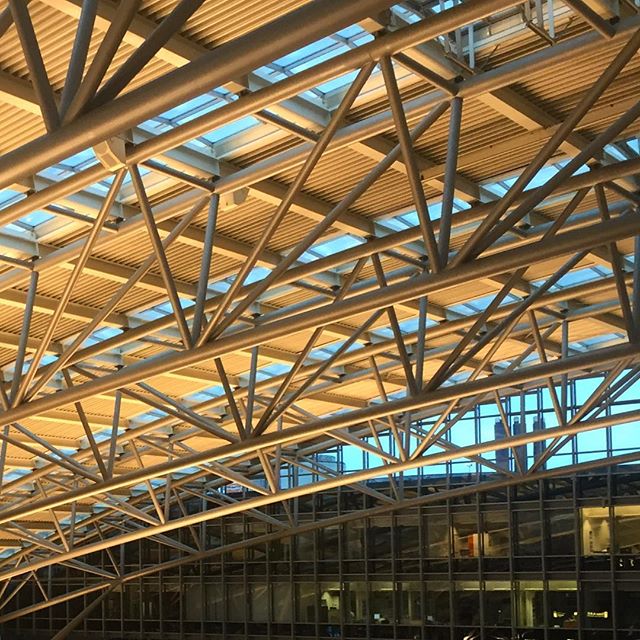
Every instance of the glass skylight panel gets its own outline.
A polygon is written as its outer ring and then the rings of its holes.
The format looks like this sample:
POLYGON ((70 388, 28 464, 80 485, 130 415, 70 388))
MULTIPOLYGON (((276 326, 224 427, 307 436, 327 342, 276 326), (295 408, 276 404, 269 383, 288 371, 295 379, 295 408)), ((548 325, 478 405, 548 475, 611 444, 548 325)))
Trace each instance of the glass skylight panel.
MULTIPOLYGON (((329 36, 301 48, 276 60, 272 63, 258 69, 256 73, 272 82, 278 81, 321 63, 348 51, 353 48, 373 39, 373 36, 357 25, 353 25, 338 32, 333 36, 329 36)), ((357 70, 330 80, 314 89, 303 92, 304 96, 317 100, 324 94, 342 87, 350 83, 357 74, 357 70)))
POLYGON ((605 343, 612 342, 616 342, 619 340, 619 336, 613 333, 600 335, 590 338, 581 340, 579 343, 581 345, 586 349, 588 349, 596 346, 600 346, 605 343))
POLYGON ((325 50, 334 46, 337 44, 331 37, 327 36, 298 49, 278 59, 274 60, 274 64, 283 68, 289 67, 296 64, 318 55, 325 50))
MULTIPOLYGON (((589 172, 590 170, 589 165, 583 164, 574 171, 572 175, 577 175, 589 172)), ((568 159, 558 161, 555 166, 556 166, 558 170, 563 167, 571 161, 568 159)))
POLYGON ((43 211, 35 211, 19 219, 23 223, 35 228, 36 227, 54 218, 54 215, 43 211))
POLYGON ((453 202, 454 206, 454 211, 457 210, 466 210, 470 208, 471 208, 471 204, 459 198, 455 197, 454 198, 453 202))
POLYGON ((446 306, 448 310, 461 315, 468 315, 477 311, 477 310, 468 303, 461 303, 453 305, 446 306))
POLYGON ((151 131, 168 130, 193 118, 215 110, 231 101, 235 98, 235 94, 221 87, 200 95, 141 123, 140 128, 151 131))
POLYGON ((345 28, 337 32, 336 31, 336 35, 342 38, 349 39, 353 38, 358 35, 366 33, 360 26, 356 25, 352 25, 345 28))
POLYGON ((536 173, 527 186, 528 189, 532 189, 540 186, 544 184, 550 180, 553 176, 557 174, 559 169, 554 165, 544 167, 536 173))
POLYGON ((233 135, 246 131, 262 123, 259 120, 252 116, 246 116, 246 117, 239 119, 205 134, 203 138, 212 143, 218 142, 233 135))
POLYGON ((503 196, 507 193, 507 189, 501 182, 485 184, 481 186, 486 190, 490 192, 499 197, 503 196))
POLYGON ((384 220, 384 225, 387 230, 396 231, 401 231, 406 229, 411 226, 411 225, 406 222, 399 215, 394 217, 389 217, 384 220))
POLYGON ((351 84, 355 79, 359 71, 356 70, 330 80, 317 86, 317 90, 323 94, 327 94, 340 88, 351 84))
POLYGON ((5 208, 26 197, 23 193, 10 189, 2 189, 0 192, 0 207, 5 208))
MULTIPOLYGON (((479 298, 478 298, 467 303, 473 310, 478 311, 482 311, 488 307, 495 298, 495 294, 490 294, 479 298)), ((508 295, 500 304, 499 306, 503 306, 512 302, 520 299, 516 296, 512 295, 508 295)))
POLYGON ((226 103, 226 101, 217 96, 213 96, 209 94, 203 94, 192 99, 180 105, 161 114, 160 117, 166 120, 179 122, 190 115, 195 114, 202 114, 214 109, 226 103))
MULTIPOLYGON (((392 12, 397 15, 400 16, 409 23, 413 24, 424 18, 415 11, 403 5, 394 5, 391 9, 392 12)), ((441 6, 436 4, 434 8, 435 11, 439 11, 441 6)), ((451 2, 451 0, 447 0, 447 2, 451 2)))
MULTIPOLYGON (((402 332, 406 334, 416 333, 418 330, 419 319, 417 317, 405 319, 399 322, 399 326, 402 332)), ((428 317, 427 317, 426 326, 429 327, 436 326, 440 323, 428 317)))
POLYGON ((350 234, 346 234, 314 246, 311 251, 325 257, 345 250, 361 244, 365 241, 361 238, 358 238, 350 234))
MULTIPOLYGON (((54 218, 54 214, 39 210, 30 213, 13 222, 7 224, 3 227, 12 233, 16 233, 24 234, 33 230, 40 225, 54 218)), ((0 192, 0 210, 5 209, 26 198, 26 194, 10 189, 5 189, 0 192)), ((32 239, 26 236, 24 240, 32 239)))
MULTIPOLYGON (((310 355, 311 359, 320 360, 326 360, 328 356, 332 356, 340 349, 341 349, 344 343, 342 341, 325 345, 312 351, 310 355)), ((358 350, 362 348, 361 344, 355 341, 345 352, 350 352, 358 350)))
MULTIPOLYGON (((415 210, 403 214, 402 216, 398 216, 398 220, 402 222, 408 227, 412 228, 418 226, 419 222, 418 216, 415 210)), ((431 209, 428 210, 431 216, 431 209)), ((437 216, 439 218, 439 212, 437 216)))
POLYGON ((404 389, 398 389, 398 390, 387 392, 387 395, 388 399, 393 400, 398 400, 406 397, 407 395, 406 390, 404 389))
POLYGON ((74 170, 78 170, 90 164, 94 164, 96 161, 96 157, 92 149, 90 147, 67 158, 58 164, 65 168, 70 168, 74 170))
POLYGON ((193 403, 198 404, 208 402, 224 394, 224 390, 222 386, 213 386, 203 390, 187 395, 188 399, 193 403))
MULTIPOLYGON (((112 435, 112 428, 111 427, 95 432, 94 433, 94 438, 97 443, 99 443, 110 439, 112 435)), ((124 429, 118 427, 118 433, 124 432, 124 429)))
MULTIPOLYGON (((561 289, 597 279, 601 276, 590 267, 577 270, 571 271, 557 281, 557 282, 551 289, 561 289)), ((535 281, 534 285, 542 285, 546 280, 546 278, 535 281)))
POLYGON ((94 332, 89 338, 87 342, 92 343, 98 343, 113 337, 122 333, 122 329, 114 327, 104 327, 94 332))
POLYGON ((291 367, 283 364, 278 363, 274 363, 262 368, 262 371, 267 375, 271 377, 282 375, 288 372, 291 367))
POLYGON ((616 145, 610 144, 604 147, 605 151, 614 158, 619 161, 623 161, 627 159, 626 155, 620 151, 616 145))
POLYGON ((599 276, 602 277, 607 277, 612 276, 613 272, 611 268, 603 265, 595 265, 590 268, 599 276))
POLYGON ((324 51, 316 56, 302 60, 293 65, 289 66, 286 70, 289 73, 298 73, 348 51, 350 50, 350 47, 343 43, 335 41, 332 41, 332 45, 324 51))
POLYGON ((150 321, 155 320, 162 317, 164 317, 168 314, 159 311, 153 308, 147 309, 140 311, 136 314, 139 319, 146 321, 150 321))
POLYGON ((263 267, 254 267, 249 273, 245 281, 246 284, 250 284, 256 282, 265 278, 271 273, 271 270, 263 267))
POLYGON ((393 332, 390 328, 384 327, 376 327, 375 329, 375 333, 380 337, 382 337, 388 339, 392 339, 394 336, 393 332))

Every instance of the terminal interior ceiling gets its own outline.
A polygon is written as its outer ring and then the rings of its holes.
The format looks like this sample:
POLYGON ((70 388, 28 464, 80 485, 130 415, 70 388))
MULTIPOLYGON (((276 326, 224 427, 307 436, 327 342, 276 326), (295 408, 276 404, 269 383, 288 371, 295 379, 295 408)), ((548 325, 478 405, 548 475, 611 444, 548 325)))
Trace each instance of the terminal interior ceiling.
POLYGON ((640 499, 635 498, 640 448, 640 0, 627 0, 79 0, 10 0, 0 3, 0 552, 0 634, 18 638, 157 638, 403 637, 441 640, 512 638, 631 638, 639 626, 628 605, 640 591, 632 572, 640 563, 640 499), (270 550, 259 556, 263 582, 246 582, 258 537, 270 550), (529 530, 519 514, 521 495, 528 495, 537 518, 529 530), (294 549, 304 548, 304 534, 314 540, 301 565, 294 549), (566 527, 573 542, 553 552, 566 527), (388 529, 388 539, 375 543, 375 527, 388 529), (376 569, 377 547, 391 560, 376 569), (420 564, 404 570, 404 553, 420 564))

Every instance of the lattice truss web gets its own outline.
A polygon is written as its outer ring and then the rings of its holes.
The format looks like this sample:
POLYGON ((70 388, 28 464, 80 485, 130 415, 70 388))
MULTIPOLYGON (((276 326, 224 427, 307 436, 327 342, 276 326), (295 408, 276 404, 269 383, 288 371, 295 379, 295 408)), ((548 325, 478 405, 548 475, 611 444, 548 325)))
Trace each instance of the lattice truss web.
MULTIPOLYGON (((136 575, 93 568, 85 556, 146 537, 169 547, 181 565, 220 551, 205 547, 197 524, 242 510, 266 522, 278 536, 299 526, 288 499, 344 484, 370 495, 380 510, 407 505, 399 474, 451 471, 460 461, 497 486, 640 458, 636 407, 612 414, 610 404, 634 387, 640 374, 639 5, 632 0, 411 0, 217 1, 179 0, 10 0, 0 13, 0 188, 0 347, 2 423, 0 430, 0 622, 91 592, 99 599, 136 575), (90 581, 81 591, 52 595, 43 577, 52 565, 62 565, 90 581), (620 448, 588 459, 575 454, 578 436, 607 428, 620 448), (463 430, 464 419, 489 405, 501 429, 463 430), (10 611, 16 592, 34 582, 41 599, 27 610, 10 611), (588 375, 595 380, 579 406, 570 398, 570 381, 588 375), (523 394, 535 388, 543 399, 544 418, 527 413, 523 394), (287 520, 269 516, 269 504, 284 502, 287 520), (391 478, 387 494, 366 483, 378 477, 391 478), (178 539, 182 527, 192 533, 192 545, 178 539), (336 446, 350 465, 335 465, 336 446), (521 400, 521 420, 509 408, 521 400)), ((66 637, 85 612, 56 637, 66 637)))

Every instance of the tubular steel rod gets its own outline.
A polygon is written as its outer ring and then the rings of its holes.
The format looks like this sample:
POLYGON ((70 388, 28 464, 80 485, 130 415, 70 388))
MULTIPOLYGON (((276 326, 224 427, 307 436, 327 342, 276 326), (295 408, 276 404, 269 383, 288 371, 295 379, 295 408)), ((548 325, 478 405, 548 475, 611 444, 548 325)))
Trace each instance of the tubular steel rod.
POLYGON ((422 296, 419 301, 418 323, 416 355, 415 376, 416 382, 419 390, 422 390, 424 386, 424 367, 428 313, 428 297, 422 296))
MULTIPOLYGON (((543 340, 535 314, 534 310, 529 310, 528 314, 533 335, 540 362, 549 362, 543 340)), ((555 386, 552 379, 547 378, 547 387, 558 425, 565 423, 565 418, 562 412, 561 404, 557 394, 555 386)))
POLYGON ((563 0, 565 4, 569 6, 573 11, 579 15, 591 26, 599 33, 606 38, 610 38, 614 35, 615 31, 614 27, 607 21, 603 18, 587 4, 582 0, 563 0))
POLYGON ((219 305, 199 339, 198 344, 202 344, 219 329, 219 323, 233 300, 236 293, 257 262, 260 254, 267 246, 282 221, 289 211, 292 204, 323 155, 331 140, 340 126, 371 73, 376 64, 370 63, 361 70, 345 94, 338 108, 333 114, 329 123, 318 139, 295 178, 289 186, 285 195, 260 235, 229 288, 225 293, 219 305))
MULTIPOLYGON (((93 98, 109 67, 119 47, 126 32, 135 16, 140 5, 140 0, 129 0, 124 5, 120 6, 103 39, 85 75, 65 111, 63 123, 67 123, 77 118, 89 101, 93 98)), ((99 142, 120 132, 114 131, 95 143, 99 142)))
MULTIPOLYGON (((278 387, 271 397, 269 402, 262 416, 256 426, 256 431, 260 432, 265 424, 272 422, 271 415, 273 411, 285 393, 303 365, 316 343, 325 331, 325 327, 318 327, 314 331, 306 343, 297 356, 295 361, 278 387)), ((362 257, 356 264, 335 297, 333 303, 340 301, 344 298, 353 285, 362 269, 367 259, 362 257)))
POLYGON ((455 190, 455 184, 459 147, 463 103, 461 98, 455 96, 451 102, 447 150, 444 179, 444 187, 441 210, 438 240, 438 247, 441 263, 444 267, 448 263, 451 228, 455 190))
MULTIPOLYGON (((552 136, 538 152, 506 194, 499 201, 455 257, 454 264, 467 260, 479 253, 478 247, 484 247, 489 246, 485 237, 487 232, 496 231, 494 226, 513 203, 516 197, 522 194, 527 185, 553 154, 564 140, 573 132, 576 126, 638 50, 640 46, 640 28, 633 35, 627 43, 587 92, 583 96, 579 103, 557 129, 552 136)), ((579 155, 589 159, 590 155, 583 152, 579 155)))
POLYGON ((415 206, 422 235, 422 239, 429 259, 429 266, 432 272, 437 272, 440 268, 440 261, 438 257, 438 249, 419 172, 411 135, 408 127, 396 78, 390 57, 385 56, 379 61, 383 76, 401 152, 403 158, 412 195, 412 199, 415 206))
POLYGON ((113 411, 109 450, 106 467, 107 475, 109 479, 113 478, 117 445, 117 437, 119 428, 121 408, 122 394, 121 390, 116 390, 115 394, 113 411))
MULTIPOLYGON (((286 272, 289 267, 325 233, 340 215, 349 209, 371 186, 397 159, 402 152, 399 143, 383 158, 369 174, 364 176, 339 203, 285 255, 267 277, 255 284, 255 290, 241 302, 235 308, 217 327, 216 337, 245 311, 255 299, 265 291, 286 272)), ((411 133, 412 140, 416 139, 434 123, 446 109, 448 105, 440 105, 434 109, 417 124, 411 133)))
MULTIPOLYGON (((599 403, 602 397, 602 393, 607 389, 624 368, 628 366, 631 361, 627 360, 621 360, 614 366, 604 379, 581 406, 579 410, 565 424, 572 425, 581 420, 583 415, 590 411, 596 403, 599 403)), ((554 437, 551 442, 534 462, 529 471, 530 474, 544 465, 547 460, 564 447, 567 442, 573 437, 573 433, 568 435, 554 437)))
POLYGON ((71 275, 67 281, 58 301, 55 311, 49 321, 27 371, 21 379, 18 391, 12 401, 12 405, 17 405, 24 397, 36 373, 41 360, 50 344, 59 323, 70 299, 73 291, 94 248, 95 243, 114 202, 118 194, 124 178, 125 170, 121 169, 114 177, 112 183, 99 211, 92 228, 84 240, 82 248, 71 275))
POLYGON ((63 90, 60 101, 60 116, 63 118, 81 83, 85 68, 90 43, 98 7, 98 0, 84 0, 82 6, 70 59, 63 90))
POLYGON ((330 304, 311 311, 222 337, 201 347, 163 355, 125 367, 118 372, 54 394, 34 400, 27 405, 14 408, 3 416, 4 424, 46 411, 63 403, 79 401, 95 393, 104 393, 149 377, 187 366, 240 349, 245 349, 299 331, 335 322, 353 315, 404 302, 478 278, 501 274, 519 268, 609 242, 636 235, 638 224, 636 215, 627 215, 606 223, 601 223, 497 254, 485 257, 438 274, 425 274, 371 293, 359 295, 335 304, 330 304))
MULTIPOLYGON (((168 417, 156 420, 141 427, 130 430, 119 436, 119 443, 122 444, 129 441, 132 437, 136 437, 172 423, 172 418, 168 417)), ((453 321, 443 326, 433 327, 430 331, 431 335, 436 336, 444 335, 452 331, 463 329, 473 323, 474 317, 453 321)), ((390 345, 383 343, 375 344, 361 351, 360 358, 383 352, 388 349, 390 345)), ((566 299, 567 294, 565 290, 546 295, 539 305, 549 304, 555 300, 560 301, 566 299)), ((203 403, 197 407, 202 410, 213 407, 224 406, 224 396, 203 403)), ((589 291, 604 291, 614 287, 612 280, 599 282, 594 289, 591 283, 589 291)), ((28 478, 41 477, 51 470, 51 468, 43 467, 32 472, 28 478)), ((347 354, 335 364, 345 364, 354 358, 353 354, 347 354)), ((6 487, 7 491, 25 480, 14 480, 6 487)), ((86 450, 76 454, 77 459, 84 458, 91 455, 86 450)), ((512 306, 508 305, 498 310, 497 315, 508 312, 512 306)), ((575 293, 585 290, 585 285, 579 285, 573 287, 575 293)), ((257 384, 262 388, 268 386, 267 381, 262 381, 257 384)), ((97 444, 99 448, 105 449, 105 442, 97 444)), ((412 342, 412 336, 407 336, 407 343, 412 342)), ((281 375, 274 380, 274 384, 282 377, 281 375)), ((243 390, 237 390, 236 394, 241 395, 243 390)))
POLYGON ((32 514, 44 508, 52 508, 139 483, 149 478, 156 478, 186 468, 247 453, 254 453, 257 448, 268 450, 278 444, 283 444, 309 437, 331 430, 362 423, 369 420, 441 404, 453 400, 549 377, 561 375, 567 372, 618 362, 621 358, 634 359, 640 355, 640 345, 624 344, 537 365, 520 370, 479 379, 469 383, 462 383, 373 406, 313 421, 298 427, 292 427, 280 432, 271 432, 256 438, 250 438, 149 467, 142 471, 135 471, 115 477, 106 482, 100 482, 29 504, 6 509, 0 512, 0 524, 32 514))
POLYGON ((87 108, 92 109, 113 99, 124 90, 127 86, 170 38, 180 31, 185 22, 193 15, 202 4, 204 0, 181 0, 133 53, 104 84, 90 102, 87 108))
MULTIPOLYGON (((407 350, 405 345, 395 309, 392 305, 383 310, 387 316, 389 325, 395 340, 395 350, 400 358, 406 381, 409 392, 413 395, 417 393, 418 389, 407 350)), ((380 288, 384 288, 388 286, 383 268, 380 260, 378 254, 373 254, 372 260, 377 280, 380 288)))
POLYGON ((183 343, 186 348, 190 347, 192 342, 182 306, 164 247, 161 240, 154 217, 138 167, 134 164, 129 170, 142 214, 145 220, 148 233, 167 293, 183 343))
MULTIPOLYGON (((609 255, 612 272, 616 282, 616 286, 620 307, 627 331, 629 341, 637 341, 637 336, 635 323, 633 317, 633 312, 630 301, 622 267, 623 259, 615 243, 608 243, 607 247, 609 255)), ((611 219, 606 196, 602 185, 596 185, 595 190, 598 206, 601 216, 604 221, 608 221, 611 219)), ((638 220, 640 226, 640 216, 638 220)))
POLYGON ((22 327, 14 367, 13 377, 9 397, 9 405, 12 404, 17 395, 23 373, 23 369, 31 321, 37 289, 38 277, 39 275, 37 271, 32 271, 31 278, 23 315, 22 327))
MULTIPOLYGON (((2 37, 11 26, 13 23, 13 18, 10 6, 6 6, 0 13, 0 37, 2 37)), ((24 3, 26 6, 30 0, 25 0, 24 3)))
MULTIPOLYGON (((305 390, 326 371, 333 365, 335 361, 355 343, 362 333, 369 329, 372 324, 380 318, 385 310, 379 309, 371 314, 366 320, 362 322, 358 328, 327 360, 323 361, 313 373, 305 380, 303 384, 296 388, 289 397, 285 397, 284 401, 280 406, 276 407, 270 417, 273 419, 280 417, 305 390)), ((261 427, 260 431, 256 431, 254 435, 259 435, 266 430, 268 425, 265 422, 261 427)))
POLYGON ((210 199, 206 226, 205 231, 197 289, 195 306, 192 327, 192 339, 195 344, 198 340, 205 318, 204 311, 204 307, 207 297, 207 289, 209 280, 214 242, 214 236, 216 228, 219 206, 219 195, 213 194, 210 199))
POLYGON ((584 259, 587 254, 585 249, 570 258, 565 264, 560 267, 541 285, 533 292, 518 304, 515 309, 498 324, 481 337, 468 351, 460 355, 440 374, 439 370, 432 384, 440 384, 463 366, 493 339, 499 336, 501 332, 505 332, 509 329, 519 320, 520 316, 528 310, 532 304, 584 259))
POLYGON ((59 127, 60 122, 52 88, 49 81, 29 12, 27 3, 22 0, 9 0, 9 5, 28 69, 30 78, 33 86, 46 128, 50 133, 59 127))
MULTIPOLYGON (((9 185, 20 176, 32 174, 81 150, 105 140, 165 111, 220 86, 309 43, 329 35, 385 8, 392 4, 392 0, 364 0, 354 3, 337 0, 316 0, 251 32, 223 45, 180 68, 146 84, 143 89, 135 89, 87 113, 59 131, 55 139, 43 137, 31 145, 26 145, 10 160, 6 155, 0 163, 0 176, 5 166, 14 166, 15 176, 3 176, 0 188, 9 185)), ((486 15, 511 4, 516 4, 515 0, 485 0, 479 3, 482 11, 469 11, 467 7, 454 13, 454 18, 441 22, 445 32, 451 23, 459 22, 464 23, 475 14, 486 15)), ((96 82, 87 82, 90 70, 67 114, 68 120, 76 116, 95 92, 96 82)), ((391 40, 399 50, 404 47, 407 33, 391 40)), ((420 41, 423 37, 422 30, 413 30, 410 40, 420 41)), ((360 65, 370 62, 369 51, 365 51, 360 65)), ((112 56, 100 55, 95 58, 100 62, 112 56)), ((125 7, 128 12, 133 2, 128 2, 125 7)), ((339 70, 339 62, 333 68, 339 70)))
POLYGON ((239 436, 243 439, 248 435, 241 417, 233 391, 231 388, 222 360, 219 358, 215 358, 214 361, 218 375, 222 384, 225 396, 239 436))
MULTIPOLYGON (((236 513, 251 507, 264 506, 303 495, 311 494, 357 482, 362 482, 380 476, 380 468, 373 468, 281 491, 277 494, 260 495, 238 503, 222 506, 217 509, 194 514, 162 524, 130 532, 59 554, 54 558, 39 559, 5 571, 0 574, 0 580, 6 580, 42 568, 61 561, 65 561, 114 546, 146 537, 154 533, 162 533, 236 513)), ((608 416, 585 423, 551 428, 539 431, 516 435, 511 437, 458 448, 456 450, 433 454, 416 459, 393 463, 386 466, 384 472, 396 473, 458 458, 466 458, 499 449, 516 447, 555 437, 588 431, 636 420, 640 417, 640 411, 633 411, 608 416)), ((609 465, 611 458, 600 463, 609 465)), ((519 481, 523 477, 513 477, 519 481)), ((140 470, 139 475, 145 475, 140 470)))
POLYGON ((635 325, 636 332, 636 336, 640 338, 640 233, 634 237, 634 259, 632 292, 633 310, 633 321, 635 325))
MULTIPOLYGON (((323 528, 335 526, 356 520, 378 516, 402 509, 411 509, 419 506, 436 503, 450 499, 472 495, 481 492, 489 492, 513 486, 536 479, 544 479, 637 461, 640 454, 630 453, 566 466, 538 472, 533 476, 525 477, 518 476, 483 482, 426 495, 390 502, 380 506, 355 511, 330 518, 305 523, 248 539, 209 549, 187 556, 166 561, 128 573, 115 580, 116 584, 124 583, 165 571, 170 571, 182 566, 249 547, 263 544, 323 528)), ((7 622, 73 599, 109 588, 115 581, 109 581, 92 585, 33 604, 18 610, 9 612, 0 617, 0 623, 7 622)))
MULTIPOLYGON (((74 404, 79 419, 83 427, 84 432, 94 457, 96 463, 104 480, 108 480, 108 472, 87 418, 86 414, 81 403, 78 402, 74 404)), ((70 375, 67 370, 63 370, 62 375, 68 387, 72 386, 72 383, 70 375)))

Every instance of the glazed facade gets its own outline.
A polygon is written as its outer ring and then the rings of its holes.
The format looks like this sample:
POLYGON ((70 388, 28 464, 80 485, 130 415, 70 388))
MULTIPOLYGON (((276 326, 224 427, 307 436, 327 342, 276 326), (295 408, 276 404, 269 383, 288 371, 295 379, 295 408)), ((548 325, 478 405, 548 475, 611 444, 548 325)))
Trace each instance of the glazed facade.
MULTIPOLYGON (((341 524, 237 550, 215 558, 126 584, 86 618, 83 629, 71 637, 138 638, 417 638, 433 640, 460 639, 478 627, 486 638, 516 636, 559 640, 632 638, 640 623, 640 470, 621 466, 606 473, 541 480, 508 489, 473 495, 341 524)), ((3 638, 50 637, 96 596, 91 595, 46 609, 4 625, 3 638)), ((348 489, 298 500, 294 510, 299 523, 349 514, 370 506, 371 499, 348 489)), ((159 544, 145 541, 86 559, 108 570, 114 560, 123 573, 171 558, 171 552, 159 544)), ((271 526, 246 515, 200 526, 200 533, 206 546, 229 544, 271 531, 271 526)), ((461 477, 427 483, 421 478, 408 480, 400 488, 409 498, 465 484, 472 479, 461 477)), ((50 576, 54 594, 91 583, 59 567, 50 576)), ((12 599, 13 606, 26 606, 38 596, 24 588, 12 599)), ((191 532, 181 532, 186 544, 191 532)))

